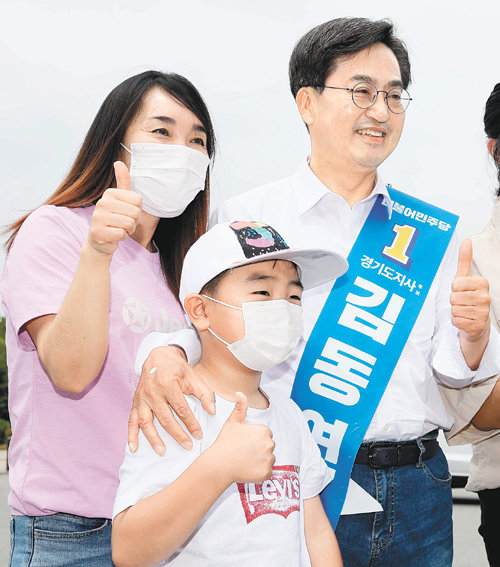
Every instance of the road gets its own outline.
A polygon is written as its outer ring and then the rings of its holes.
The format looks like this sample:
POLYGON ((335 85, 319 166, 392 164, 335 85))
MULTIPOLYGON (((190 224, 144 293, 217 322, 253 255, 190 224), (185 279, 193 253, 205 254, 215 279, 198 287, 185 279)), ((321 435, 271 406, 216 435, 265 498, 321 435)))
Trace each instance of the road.
MULTIPOLYGON (((453 509, 454 525, 455 557, 452 567, 489 567, 481 538, 477 532, 480 515, 478 500, 476 496, 467 492, 463 489, 454 489, 454 505, 453 509)), ((0 451, 0 566, 7 566, 9 558, 9 527, 10 513, 7 505, 8 483, 8 476, 4 471, 5 451, 0 451)))

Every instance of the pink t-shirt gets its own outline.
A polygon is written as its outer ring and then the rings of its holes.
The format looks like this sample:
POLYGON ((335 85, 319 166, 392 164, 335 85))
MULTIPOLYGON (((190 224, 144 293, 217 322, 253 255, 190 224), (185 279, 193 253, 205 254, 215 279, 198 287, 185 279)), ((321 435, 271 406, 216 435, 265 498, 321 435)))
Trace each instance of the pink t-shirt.
POLYGON ((19 331, 25 323, 38 316, 57 313, 70 285, 78 263, 82 246, 87 236, 94 207, 74 208, 43 206, 33 212, 24 223, 8 255, 0 285, 3 306, 7 316, 6 342, 9 379, 9 407, 13 433, 9 451, 9 477, 11 490, 8 501, 13 514, 42 515, 61 512, 91 517, 111 518, 119 471, 127 438, 127 425, 132 399, 138 380, 133 370, 136 350, 146 334, 152 331, 172 332, 186 326, 182 310, 169 289, 162 274, 158 254, 149 252, 129 237, 120 243, 111 263, 111 298, 109 322, 109 348, 103 368, 97 378, 80 394, 71 394, 57 389, 43 368, 28 333, 19 331))

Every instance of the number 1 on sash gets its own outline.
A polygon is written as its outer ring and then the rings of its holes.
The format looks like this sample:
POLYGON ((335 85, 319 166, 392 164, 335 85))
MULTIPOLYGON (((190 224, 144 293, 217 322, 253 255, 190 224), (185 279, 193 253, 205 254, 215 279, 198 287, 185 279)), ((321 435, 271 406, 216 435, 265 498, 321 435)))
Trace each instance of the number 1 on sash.
POLYGON ((395 224, 392 229, 395 234, 392 244, 389 246, 384 246, 382 253, 384 257, 404 268, 409 269, 412 263, 410 255, 418 236, 419 232, 417 228, 409 225, 399 225, 395 224))

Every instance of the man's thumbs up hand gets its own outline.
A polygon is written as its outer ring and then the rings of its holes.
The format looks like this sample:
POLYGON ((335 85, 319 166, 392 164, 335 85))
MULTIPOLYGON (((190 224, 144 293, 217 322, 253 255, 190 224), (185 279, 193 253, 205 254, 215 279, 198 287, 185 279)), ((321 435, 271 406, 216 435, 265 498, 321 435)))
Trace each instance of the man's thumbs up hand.
POLYGON ((459 329, 461 338, 469 342, 474 342, 481 338, 489 329, 489 317, 490 301, 488 280, 479 276, 471 276, 472 252, 472 243, 470 239, 465 239, 460 246, 456 276, 452 285, 452 292, 450 298, 452 318, 453 324, 459 329))
POLYGON ((466 277, 471 275, 471 267, 473 255, 472 247, 472 243, 470 239, 465 239, 460 245, 458 261, 457 270, 455 278, 466 277))

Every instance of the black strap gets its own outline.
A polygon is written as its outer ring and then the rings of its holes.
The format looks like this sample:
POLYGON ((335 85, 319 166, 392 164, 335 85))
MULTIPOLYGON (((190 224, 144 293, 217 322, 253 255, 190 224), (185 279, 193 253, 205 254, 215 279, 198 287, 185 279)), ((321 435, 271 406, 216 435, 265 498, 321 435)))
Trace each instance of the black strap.
MULTIPOLYGON (((375 442, 371 444, 362 444, 355 459, 355 463, 368 465, 375 469, 381 469, 418 463, 420 457, 421 451, 416 441, 411 442, 393 443, 387 443, 375 442)), ((439 449, 439 442, 435 439, 421 440, 426 451, 422 453, 422 460, 426 460, 436 455, 439 449)))

